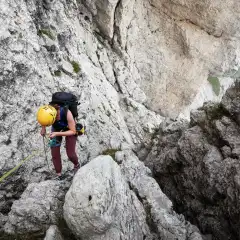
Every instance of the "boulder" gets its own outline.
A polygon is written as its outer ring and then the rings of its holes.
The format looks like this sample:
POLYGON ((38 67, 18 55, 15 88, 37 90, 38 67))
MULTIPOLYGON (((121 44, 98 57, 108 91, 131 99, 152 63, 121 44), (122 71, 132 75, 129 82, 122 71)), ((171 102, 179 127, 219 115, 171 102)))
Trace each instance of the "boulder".
POLYGON ((99 156, 83 167, 78 171, 69 190, 66 195, 64 206, 64 217, 69 227, 76 236, 87 240, 108 239, 145 239, 149 234, 149 230, 145 222, 145 213, 143 208, 134 194, 130 190, 122 175, 119 167, 110 156, 99 156))
POLYGON ((55 180, 50 180, 42 182, 29 184, 19 200, 15 200, 8 215, 8 219, 4 227, 5 232, 12 235, 16 234, 23 235, 25 234, 35 236, 42 236, 46 231, 50 225, 57 224, 60 219, 62 218, 64 197, 67 189, 69 187, 69 183, 67 182, 62 183, 55 180))
POLYGON ((117 239, 153 239, 182 239, 201 240, 202 238, 198 229, 185 220, 183 216, 177 215, 172 208, 172 203, 161 190, 156 182, 151 176, 151 171, 145 167, 131 151, 127 150, 122 152, 120 151, 115 154, 117 163, 109 156, 99 156, 80 169, 75 176, 71 187, 65 197, 64 210, 64 217, 69 227, 77 238, 86 239, 117 239))

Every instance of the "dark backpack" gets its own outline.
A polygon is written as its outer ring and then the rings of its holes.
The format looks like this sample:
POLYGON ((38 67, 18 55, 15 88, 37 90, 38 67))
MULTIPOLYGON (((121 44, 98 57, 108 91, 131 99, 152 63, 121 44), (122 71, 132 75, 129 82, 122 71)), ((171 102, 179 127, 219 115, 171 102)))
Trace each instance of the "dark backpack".
POLYGON ((78 112, 77 107, 80 103, 77 101, 77 97, 74 94, 65 92, 57 92, 52 95, 52 102, 51 100, 50 104, 57 104, 65 108, 67 113, 67 109, 69 109, 71 112, 74 118, 77 118, 78 116, 78 112))

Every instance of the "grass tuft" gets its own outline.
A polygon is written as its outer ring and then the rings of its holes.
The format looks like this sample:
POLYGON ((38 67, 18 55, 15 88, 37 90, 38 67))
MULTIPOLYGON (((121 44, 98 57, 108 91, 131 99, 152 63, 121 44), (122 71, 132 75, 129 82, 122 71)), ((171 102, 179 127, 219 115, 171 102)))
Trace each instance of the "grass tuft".
POLYGON ((114 160, 115 158, 115 154, 118 150, 119 152, 119 149, 107 149, 103 151, 102 154, 103 155, 110 155, 114 160))
POLYGON ((221 88, 219 80, 217 77, 209 77, 208 80, 212 87, 213 92, 218 96, 220 92, 220 88, 221 88))
POLYGON ((54 75, 58 77, 61 77, 62 73, 61 70, 56 70, 55 72, 54 70, 54 75))
POLYGON ((80 68, 79 64, 75 61, 71 61, 72 66, 75 73, 79 73, 81 69, 80 68))
POLYGON ((51 39, 54 40, 56 39, 53 33, 48 29, 42 29, 38 30, 38 35, 41 36, 45 35, 51 39))

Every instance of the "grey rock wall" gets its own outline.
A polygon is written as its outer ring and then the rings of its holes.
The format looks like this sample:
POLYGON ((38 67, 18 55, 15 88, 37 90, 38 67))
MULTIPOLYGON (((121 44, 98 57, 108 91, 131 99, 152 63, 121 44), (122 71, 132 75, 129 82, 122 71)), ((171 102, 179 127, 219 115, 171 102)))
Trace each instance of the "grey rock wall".
MULTIPOLYGON (((81 155, 81 162, 85 163, 107 148, 121 148, 122 143, 127 144, 129 148, 133 148, 132 136, 135 142, 143 142, 142 138, 134 133, 129 133, 128 127, 124 119, 124 114, 119 105, 122 96, 118 94, 123 92, 125 97, 130 97, 136 100, 145 99, 145 95, 134 80, 133 75, 122 59, 113 51, 107 43, 100 42, 104 39, 94 36, 92 17, 91 13, 86 10, 83 5, 75 1, 66 2, 62 1, 41 2, 35 1, 15 1, 11 0, 3 3, 1 16, 3 28, 1 30, 1 54, 2 58, 1 71, 1 108, 0 112, 1 130, 1 152, 0 169, 1 173, 14 167, 22 159, 32 153, 34 149, 43 150, 42 140, 39 134, 40 128, 36 122, 36 113, 39 106, 49 102, 54 91, 71 91, 75 93, 81 102, 79 110, 80 119, 85 121, 87 128, 87 135, 79 139, 78 150, 81 155)), ((43 156, 35 157, 30 161, 26 163, 27 173, 34 172, 33 176, 25 173, 22 177, 28 182, 40 180, 43 172, 47 171, 43 156)), ((141 125, 145 119, 137 120, 137 125, 141 125)), ((65 164, 65 170, 69 166, 65 164)))
POLYGON ((164 127, 162 132, 157 138, 152 150, 146 159, 145 164, 151 168, 154 176, 160 185, 163 191, 174 203, 174 208, 177 212, 182 213, 194 224, 198 225, 204 234, 211 234, 214 239, 239 239, 239 172, 240 168, 239 161, 240 132, 239 123, 240 108, 239 107, 239 99, 240 87, 238 82, 235 87, 228 90, 222 100, 221 104, 208 103, 198 110, 192 112, 191 117, 190 128, 185 124, 170 123, 164 127))
MULTIPOLYGON (((175 118, 179 116, 188 117, 190 109, 201 105, 206 99, 220 100, 225 90, 239 74, 239 2, 231 0, 225 2, 207 1, 200 3, 192 1, 180 1, 104 0, 98 1, 92 0, 80 1, 72 0, 46 1, 26 0, 7 0, 0 2, 1 9, 0 16, 0 91, 0 176, 14 167, 27 157, 31 158, 17 171, 0 184, 0 219, 5 223, 8 212, 12 217, 17 201, 28 184, 40 182, 50 177, 53 171, 52 166, 48 169, 45 159, 42 140, 39 134, 40 128, 36 122, 36 113, 39 106, 50 101, 52 93, 56 91, 70 91, 76 94, 81 103, 79 110, 80 118, 87 126, 87 134, 78 138, 77 150, 82 166, 107 150, 133 150, 138 153, 139 158, 144 159, 152 142, 154 134, 165 117, 175 118), (213 92, 214 87, 207 81, 208 77, 218 77, 221 86, 217 85, 219 92, 213 92), (39 154, 33 154, 36 149, 39 154)), ((226 125, 229 132, 236 128, 228 117, 215 122, 219 134, 227 145, 223 147, 224 156, 236 156, 238 152, 238 137, 228 137, 223 130, 226 125)), ((64 173, 73 167, 68 160, 62 147, 64 173)), ((169 152, 171 159, 175 159, 176 150, 169 152)), ((46 154, 50 162, 49 148, 46 154)), ((204 146, 205 151, 210 146, 204 146)))
MULTIPOLYGON (((210 91, 206 92, 202 91, 200 96, 196 99, 197 93, 204 87, 210 84, 206 81, 209 76, 227 77, 229 76, 234 77, 239 68, 239 25, 238 23, 239 3, 235 1, 227 1, 219 3, 219 1, 205 1, 201 3, 194 1, 142 1, 131 1, 131 4, 124 6, 125 1, 120 1, 116 11, 125 14, 120 23, 118 17, 115 25, 119 26, 116 32, 115 37, 123 49, 125 49, 131 60, 129 64, 131 69, 136 73, 135 77, 147 96, 146 102, 151 109, 162 112, 168 116, 175 117, 186 109, 199 107, 205 100, 217 99, 215 94, 210 91), (195 106, 190 104, 196 100, 195 106), (129 16, 131 21, 125 21, 129 16)), ((225 78, 225 81, 231 82, 230 78, 225 78)), ((217 93, 219 99, 222 95, 217 93)), ((184 115, 188 115, 185 111, 184 115)))
MULTIPOLYGON (((38 107, 44 103, 48 103, 53 92, 63 90, 75 92, 82 103, 79 110, 80 116, 87 123, 88 135, 79 139, 78 149, 82 163, 86 163, 107 148, 121 149, 122 143, 130 148, 148 144, 153 128, 158 128, 160 116, 149 109, 175 117, 189 105, 193 99, 200 103, 214 95, 194 97, 209 75, 219 76, 229 72, 232 77, 238 68, 238 48, 237 21, 238 3, 233 9, 234 13, 228 16, 233 2, 227 7, 224 2, 218 6, 209 3, 197 6, 194 2, 185 3, 154 1, 84 1, 83 5, 81 1, 19 1, 9 0, 2 3, 2 12, 0 16, 2 27, 0 34, 1 38, 1 108, 0 112, 1 130, 1 156, 0 167, 1 173, 12 168, 34 149, 43 148, 35 118, 38 107), (209 20, 215 6, 222 20, 215 24, 213 15, 209 20), (223 31, 223 35, 219 37, 206 33, 216 26, 216 32, 223 31), (194 12, 188 21, 182 21, 185 10, 194 12), (156 125, 148 121, 145 116, 149 110, 150 115, 157 119, 156 125), (139 109, 143 109, 141 119, 132 107, 133 103, 139 109), (127 121, 123 117, 131 115, 131 121, 127 121), (137 130, 143 126, 148 125, 147 130, 137 130), (118 103, 123 99, 127 99, 122 106, 118 103), (132 129, 135 122, 137 129, 132 129), (225 28, 227 24, 233 28, 225 28), (202 12, 198 11, 202 5, 202 12), (210 4, 211 8, 206 7, 210 4)), ((34 172, 34 175, 25 174, 27 182, 41 180, 43 172, 47 171, 43 157, 27 162, 28 173, 34 172)), ((69 164, 65 164, 67 170, 69 164)))

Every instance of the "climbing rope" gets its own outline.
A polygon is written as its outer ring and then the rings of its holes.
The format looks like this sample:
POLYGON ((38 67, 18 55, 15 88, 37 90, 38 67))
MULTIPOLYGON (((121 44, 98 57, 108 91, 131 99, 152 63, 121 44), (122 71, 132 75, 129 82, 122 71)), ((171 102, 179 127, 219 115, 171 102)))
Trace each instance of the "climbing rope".
POLYGON ((28 160, 29 160, 34 156, 39 155, 44 152, 45 152, 45 160, 47 164, 49 170, 50 172, 50 169, 47 158, 47 154, 45 140, 43 136, 43 140, 44 150, 37 150, 33 151, 33 153, 28 156, 21 161, 20 163, 9 171, 3 174, 0 178, 0 183, 6 178, 14 172, 20 167, 28 160))
POLYGON ((11 174, 14 172, 28 160, 31 159, 31 158, 39 153, 43 152, 39 150, 35 150, 37 151, 33 151, 35 152, 25 158, 16 166, 9 171, 3 174, 3 176, 1 176, 0 181, 1 182, 11 174))
POLYGON ((43 136, 43 143, 45 156, 45 160, 47 164, 49 170, 50 172, 50 168, 48 163, 47 154, 45 142, 45 138, 44 140, 45 136, 43 136))

